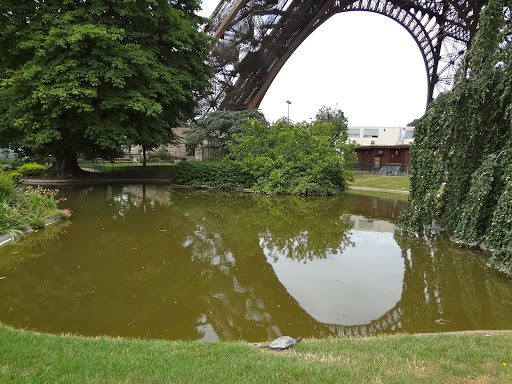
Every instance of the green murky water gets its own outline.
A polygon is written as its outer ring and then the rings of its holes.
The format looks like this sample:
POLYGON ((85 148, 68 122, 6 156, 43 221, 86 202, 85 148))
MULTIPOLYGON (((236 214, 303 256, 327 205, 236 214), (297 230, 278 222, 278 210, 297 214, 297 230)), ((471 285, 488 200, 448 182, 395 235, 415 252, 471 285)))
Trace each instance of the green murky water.
POLYGON ((68 199, 61 205, 73 209, 72 218, 29 236, 24 241, 0 247, 0 288, 0 321, 5 324, 44 332, 210 341, 229 340, 265 341, 280 335, 316 337, 405 332, 433 332, 480 329, 512 329, 512 281, 485 266, 485 255, 470 249, 458 247, 444 240, 431 241, 394 232, 392 223, 402 207, 402 202, 362 196, 319 198, 281 197, 210 191, 172 190, 165 185, 113 185, 62 188, 60 193, 68 199))

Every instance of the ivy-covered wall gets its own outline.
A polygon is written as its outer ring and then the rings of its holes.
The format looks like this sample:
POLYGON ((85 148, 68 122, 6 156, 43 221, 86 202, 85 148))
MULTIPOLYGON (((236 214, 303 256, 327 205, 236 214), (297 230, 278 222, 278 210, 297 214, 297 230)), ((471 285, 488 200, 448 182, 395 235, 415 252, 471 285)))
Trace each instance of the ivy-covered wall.
POLYGON ((411 150, 412 164, 410 197, 398 220, 399 227, 415 231, 441 230, 447 232, 456 240, 486 249, 492 252, 491 261, 506 269, 512 270, 512 35, 511 9, 509 0, 491 0, 481 15, 479 28, 459 73, 455 88, 450 92, 439 96, 429 107, 425 115, 415 123, 415 143, 411 150))

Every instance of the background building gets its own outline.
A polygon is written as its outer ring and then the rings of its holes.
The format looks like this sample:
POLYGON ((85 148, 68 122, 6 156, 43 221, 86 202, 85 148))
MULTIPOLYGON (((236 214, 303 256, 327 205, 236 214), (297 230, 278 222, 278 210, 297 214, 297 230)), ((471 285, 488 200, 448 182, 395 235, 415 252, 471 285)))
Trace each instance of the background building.
MULTIPOLYGON (((188 156, 185 144, 185 133, 189 128, 178 127, 173 129, 173 130, 179 137, 181 141, 177 144, 173 145, 170 144, 166 145, 162 145, 156 150, 161 151, 165 151, 168 156, 174 159, 179 160, 187 159, 185 160, 196 160, 195 156, 188 156)), ((141 145, 135 145, 137 146, 132 146, 126 149, 124 155, 129 158, 134 162, 142 162, 143 154, 143 150, 141 145)), ((151 152, 156 151, 152 150, 147 152, 148 155, 151 152)))
POLYGON ((348 140, 353 143, 359 145, 356 151, 358 158, 358 162, 353 170, 356 172, 385 174, 390 175, 409 174, 410 166, 410 147, 414 141, 414 127, 348 127, 348 140))
POLYGON ((363 146, 375 145, 388 146, 408 144, 412 144, 414 140, 414 127, 348 127, 348 137, 351 142, 363 146))

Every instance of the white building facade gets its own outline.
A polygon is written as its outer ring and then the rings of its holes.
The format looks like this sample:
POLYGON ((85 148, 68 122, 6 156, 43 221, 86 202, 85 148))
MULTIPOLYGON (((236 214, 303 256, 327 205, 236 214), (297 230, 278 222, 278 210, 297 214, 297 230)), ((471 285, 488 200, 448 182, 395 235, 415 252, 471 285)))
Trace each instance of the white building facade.
POLYGON ((408 145, 412 144, 414 140, 414 127, 354 127, 348 126, 348 141, 363 146, 380 145, 380 146, 408 145))

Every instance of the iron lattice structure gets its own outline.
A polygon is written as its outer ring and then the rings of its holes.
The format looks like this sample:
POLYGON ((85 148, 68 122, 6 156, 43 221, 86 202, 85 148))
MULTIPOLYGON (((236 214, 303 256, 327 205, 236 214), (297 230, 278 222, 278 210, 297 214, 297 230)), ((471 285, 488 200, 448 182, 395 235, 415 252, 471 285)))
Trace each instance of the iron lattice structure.
POLYGON ((404 27, 416 41, 424 60, 428 83, 428 103, 433 99, 435 92, 442 92, 451 88, 454 82, 456 67, 467 50, 476 31, 480 12, 488 0, 222 0, 210 17, 211 23, 205 27, 205 32, 216 39, 211 52, 211 61, 215 70, 211 94, 200 103, 201 114, 217 109, 228 110, 254 109, 258 107, 271 84, 284 64, 302 42, 323 23, 337 13, 356 11, 368 11, 384 15, 394 20, 404 27))

